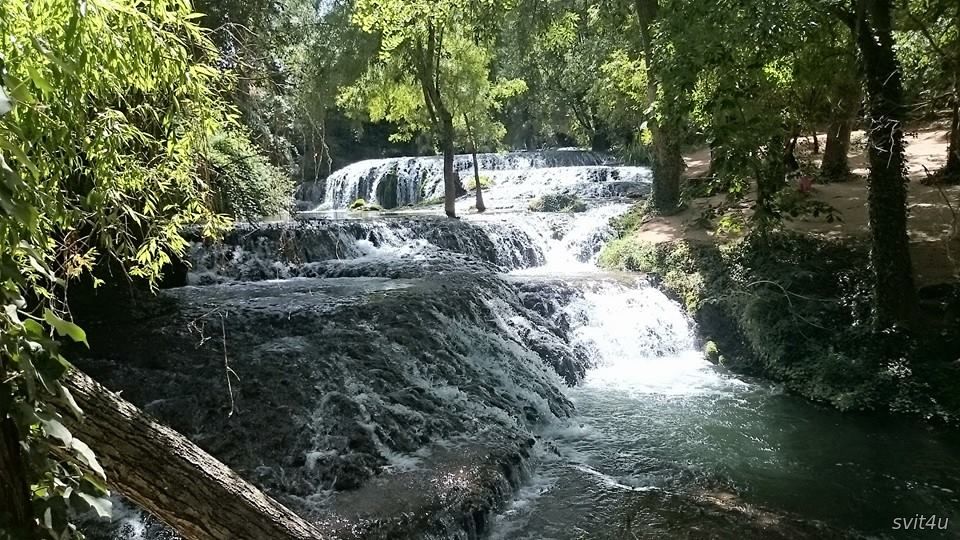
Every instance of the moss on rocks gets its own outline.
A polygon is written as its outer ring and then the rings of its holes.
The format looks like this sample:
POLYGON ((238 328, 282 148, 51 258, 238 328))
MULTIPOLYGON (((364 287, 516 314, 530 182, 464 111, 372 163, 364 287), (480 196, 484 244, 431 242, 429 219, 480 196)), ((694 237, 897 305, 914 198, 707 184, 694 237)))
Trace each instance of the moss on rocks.
POLYGON ((364 198, 358 198, 348 207, 350 211, 363 212, 378 212, 384 209, 382 207, 376 204, 370 204, 366 202, 364 198))
POLYGON ((575 195, 567 194, 548 194, 536 198, 531 201, 528 207, 530 211, 537 212, 583 212, 587 210, 587 206, 580 198, 575 195))

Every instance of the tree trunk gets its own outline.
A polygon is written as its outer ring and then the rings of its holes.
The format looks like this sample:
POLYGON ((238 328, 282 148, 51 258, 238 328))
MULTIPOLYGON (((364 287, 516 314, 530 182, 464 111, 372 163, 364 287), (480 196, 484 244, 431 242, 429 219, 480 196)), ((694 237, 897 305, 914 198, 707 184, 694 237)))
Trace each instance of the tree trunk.
POLYGON ((891 0, 873 0, 868 3, 869 17, 864 13, 853 27, 859 29, 857 38, 862 57, 868 95, 868 107, 870 115, 870 136, 869 215, 871 234, 871 264, 874 277, 875 326, 880 330, 896 325, 909 327, 917 311, 917 297, 913 278, 907 230, 906 187, 902 118, 904 114, 901 71, 894 49, 894 41, 891 29, 891 0))
POLYGON ((954 181, 960 180, 960 83, 956 83, 954 89, 950 137, 947 160, 942 173, 943 178, 947 180, 954 181))
POLYGON ((821 165, 821 175, 826 178, 840 180, 847 178, 850 173, 848 157, 850 148, 852 131, 860 108, 861 92, 858 85, 844 80, 841 84, 838 109, 828 129, 825 149, 821 165))
POLYGON ((479 172, 479 168, 477 154, 477 144, 468 116, 464 112, 463 117, 465 126, 467 130, 467 134, 470 141, 476 193, 476 209, 480 213, 485 212, 485 207, 483 199, 482 188, 479 172))
POLYGON ((824 178, 841 180, 850 175, 848 158, 853 124, 852 120, 837 119, 832 121, 828 129, 826 142, 821 167, 821 174, 824 178))
POLYGON ((675 212, 679 206, 680 196, 680 184, 683 168, 683 160, 680 146, 677 139, 669 128, 660 127, 653 134, 654 156, 653 171, 654 175, 653 192, 653 199, 654 207, 663 214, 669 214, 675 212))
POLYGON ((443 153, 444 208, 447 216, 451 218, 456 218, 456 213, 455 202, 457 194, 456 183, 459 180, 455 177, 454 164, 454 131, 452 115, 446 110, 438 111, 441 123, 441 142, 443 153))
POLYGON ((245 481, 230 469, 175 431, 158 423, 140 410, 75 369, 67 375, 64 382, 85 414, 84 419, 78 422, 66 413, 68 428, 94 450, 106 472, 109 486, 161 520, 188 540, 260 540, 264 539, 297 540, 318 539, 322 536, 313 526, 245 481))
POLYGON ((476 208, 479 213, 484 212, 486 208, 483 200, 482 187, 479 172, 476 145, 474 144, 472 151, 472 155, 476 193, 476 208))
MULTIPOLYGON (((653 207, 662 214, 672 214, 678 209, 680 198, 680 183, 683 167, 681 147, 677 131, 665 117, 665 113, 660 111, 660 121, 647 122, 652 134, 654 149, 653 162, 653 207)), ((659 6, 657 0, 635 0, 635 3, 644 53, 644 61, 648 75, 648 106, 653 104, 658 100, 659 84, 650 29, 658 17, 659 6)))
MULTIPOLYGON (((954 56, 952 64, 953 80, 952 112, 949 147, 947 161, 943 169, 942 176, 947 181, 960 181, 960 36, 955 40, 954 51, 954 56)), ((958 3, 954 16, 955 32, 960 32, 960 3, 958 3)))
POLYGON ((818 156, 820 153, 820 145, 817 130, 815 127, 812 132, 813 154, 818 156))
POLYGON ((0 425, 0 531, 6 532, 13 538, 28 540, 39 538, 32 511, 30 491, 22 456, 17 426, 12 419, 4 415, 0 425))

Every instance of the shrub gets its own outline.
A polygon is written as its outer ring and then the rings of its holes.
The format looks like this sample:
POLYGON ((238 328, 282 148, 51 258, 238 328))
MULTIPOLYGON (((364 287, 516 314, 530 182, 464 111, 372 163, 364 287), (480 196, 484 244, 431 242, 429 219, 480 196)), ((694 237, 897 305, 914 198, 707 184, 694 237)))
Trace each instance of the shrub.
POLYGON ((241 220, 252 221, 267 217, 278 216, 291 209, 295 186, 293 180, 281 170, 270 163, 242 131, 234 129, 220 132, 211 139, 209 152, 206 157, 214 193, 214 206, 216 211, 231 215, 241 220))

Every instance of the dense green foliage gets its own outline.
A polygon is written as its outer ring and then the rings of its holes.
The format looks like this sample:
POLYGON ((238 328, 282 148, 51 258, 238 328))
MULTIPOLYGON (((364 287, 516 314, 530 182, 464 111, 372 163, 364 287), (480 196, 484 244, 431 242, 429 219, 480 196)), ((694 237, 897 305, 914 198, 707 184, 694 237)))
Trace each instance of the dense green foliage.
POLYGON ((223 131, 210 138, 207 160, 211 185, 215 193, 213 208, 217 212, 252 221, 266 217, 278 217, 290 210, 291 194, 294 186, 291 177, 269 162, 257 149, 243 132, 233 131, 223 131))
MULTIPOLYGON (((0 122, 0 300, 0 417, 6 438, 19 435, 27 470, 5 470, 14 485, 3 506, 28 487, 38 525, 57 538, 70 538, 69 509, 93 508, 100 515, 109 514, 103 471, 89 447, 63 427, 62 415, 82 415, 60 378, 69 368, 56 338, 86 343, 84 332, 70 321, 66 292, 71 281, 99 282, 97 268, 118 269, 151 285, 157 284, 165 267, 185 251, 184 227, 195 226, 210 237, 230 223, 221 211, 248 217, 289 196, 289 180, 270 167, 243 136, 224 141, 213 136, 231 123, 232 106, 221 98, 232 82, 217 67, 219 52, 199 26, 190 3, 180 0, 76 3, 58 0, 31 2, 12 0, 0 4, 0 67, 5 105, 0 122), (213 165, 216 190, 202 172, 204 162, 213 165)), ((2 511, 4 530, 33 536, 13 503, 2 511)))

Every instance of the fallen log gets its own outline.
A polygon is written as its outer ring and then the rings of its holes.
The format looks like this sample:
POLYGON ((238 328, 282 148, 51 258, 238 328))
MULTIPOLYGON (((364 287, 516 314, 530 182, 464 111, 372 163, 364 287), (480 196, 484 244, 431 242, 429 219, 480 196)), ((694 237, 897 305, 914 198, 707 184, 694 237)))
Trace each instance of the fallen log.
POLYGON ((324 537, 315 527, 238 476, 235 472, 172 429, 159 423, 144 412, 78 370, 71 370, 64 382, 85 414, 82 422, 65 413, 69 430, 93 448, 106 473, 109 487, 132 501, 189 540, 318 540, 324 537))

